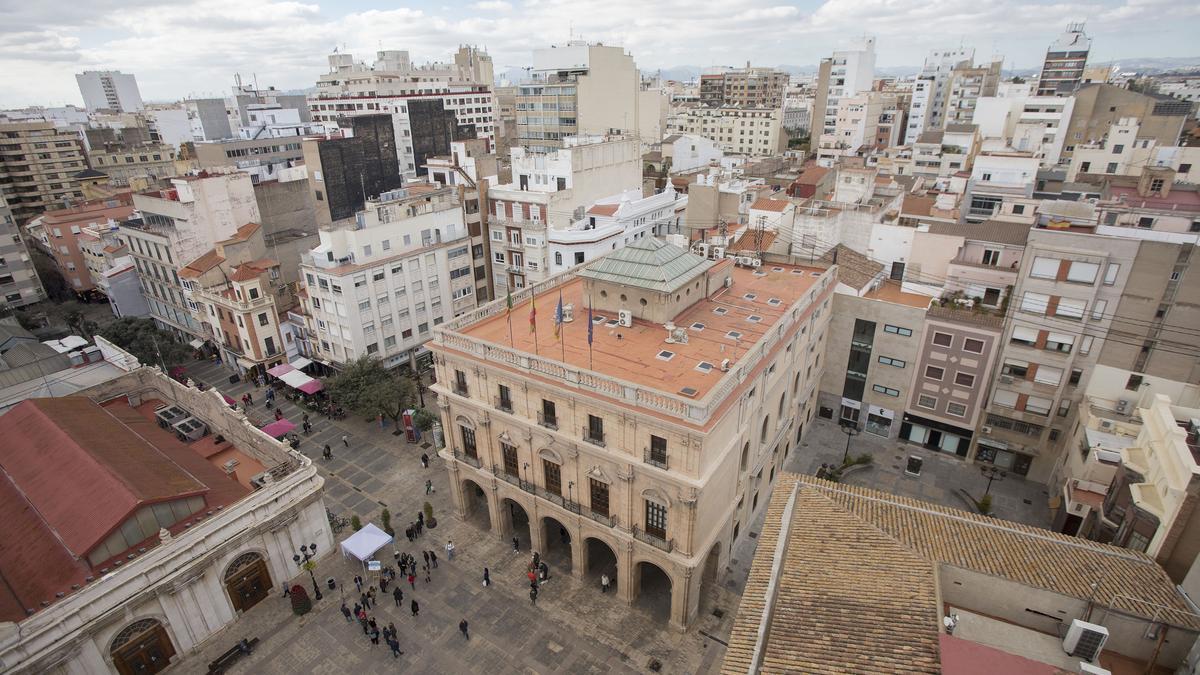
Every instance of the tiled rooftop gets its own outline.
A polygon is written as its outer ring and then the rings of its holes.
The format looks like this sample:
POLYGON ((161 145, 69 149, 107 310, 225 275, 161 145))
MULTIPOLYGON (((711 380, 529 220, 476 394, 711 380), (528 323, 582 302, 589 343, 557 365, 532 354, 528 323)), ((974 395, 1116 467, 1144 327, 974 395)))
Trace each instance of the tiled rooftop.
POLYGON ((929 296, 911 293, 903 291, 900 284, 892 281, 885 281, 876 289, 868 293, 864 297, 908 306, 920 309, 928 308, 933 298, 929 296))
POLYGON ((685 388, 695 389, 694 398, 703 398, 721 379, 720 363, 726 358, 736 363, 772 326, 782 315, 813 286, 822 269, 765 263, 760 271, 730 265, 733 279, 732 288, 720 288, 709 298, 701 299, 674 319, 675 326, 688 328, 688 344, 667 344, 663 325, 635 319, 631 328, 618 327, 616 312, 595 310, 591 354, 587 343, 588 302, 583 296, 583 279, 575 278, 561 286, 563 304, 574 304, 574 322, 563 324, 561 342, 554 338, 554 317, 560 289, 540 293, 536 298, 537 337, 530 331, 530 302, 515 303, 511 316, 512 343, 504 311, 460 330, 463 335, 556 360, 669 393, 678 393, 685 388))

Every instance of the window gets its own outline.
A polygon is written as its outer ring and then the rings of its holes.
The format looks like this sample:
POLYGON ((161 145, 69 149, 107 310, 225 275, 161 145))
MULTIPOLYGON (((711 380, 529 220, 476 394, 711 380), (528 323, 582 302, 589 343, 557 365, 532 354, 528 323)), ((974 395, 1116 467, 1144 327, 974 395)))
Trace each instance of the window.
POLYGON ((666 439, 655 435, 651 435, 650 440, 649 457, 649 461, 653 464, 663 467, 667 467, 667 443, 666 439))
POLYGON ((912 335, 912 331, 911 329, 885 324, 885 332, 907 337, 912 335))
POLYGON ((1082 162, 1081 161, 1080 170, 1081 173, 1085 173, 1089 172, 1090 168, 1090 162, 1086 161, 1082 162))
POLYGON ((546 459, 542 459, 545 490, 556 495, 561 495, 561 468, 558 464, 546 459))
POLYGON ((470 428, 466 426, 460 425, 460 429, 463 441, 463 449, 466 456, 477 459, 478 458, 475 433, 474 429, 470 428))
POLYGON ((539 421, 543 425, 557 430, 556 404, 552 401, 543 399, 542 404, 541 418, 539 421))
POLYGON ((933 344, 945 347, 951 347, 953 340, 953 336, 950 334, 935 332, 932 338, 933 344))
POLYGON ((593 478, 589 478, 590 510, 594 513, 604 517, 609 516, 609 487, 608 485, 593 478))
POLYGON ((1041 315, 1045 315, 1050 299, 1049 295, 1030 292, 1026 292, 1022 298, 1020 308, 1021 311, 1041 315))
POLYGON ((898 390, 880 385, 877 384, 872 386, 873 391, 894 397, 898 397, 900 393, 898 390))
POLYGON ((983 352, 984 346, 984 342, 981 340, 971 338, 967 338, 964 340, 963 351, 971 353, 980 354, 983 352))
POLYGON ((1009 408, 1015 408, 1019 396, 1014 392, 1006 390, 997 390, 993 396, 993 404, 999 406, 1009 408))
POLYGON ((1044 416, 1049 416, 1053 401, 1049 399, 1039 397, 1029 396, 1026 400, 1025 411, 1044 416))
POLYGON ((503 467, 505 474, 520 479, 520 468, 517 450, 514 446, 501 442, 502 457, 503 467))
POLYGON ((929 395, 922 394, 918 396, 917 405, 920 407, 933 410, 937 408, 937 398, 929 395))
POLYGON ((1000 254, 999 250, 986 249, 983 254, 982 264, 991 266, 995 266, 999 264, 1000 254))
POLYGON ((1019 215, 1024 214, 1025 209, 1025 205, 1019 204, 1015 204, 1012 208, 1012 214, 1019 215))
POLYGON ((667 515, 667 510, 665 506, 653 501, 645 500, 645 532, 650 535, 662 539, 666 539, 667 515))
POLYGON ((267 313, 260 313, 257 318, 260 326, 265 326, 269 325, 269 321, 267 313))
POLYGON ((1083 300, 1076 300, 1065 298, 1060 298, 1055 312, 1055 316, 1073 319, 1082 319, 1087 307, 1087 302, 1083 300))
POLYGON ((1109 263, 1106 268, 1103 284, 1108 285, 1114 285, 1120 270, 1120 264, 1114 263, 1109 263))
POLYGON ((1115 174, 1117 171, 1118 163, 1112 162, 1107 165, 1106 169, 1106 173, 1111 174, 1115 174))
POLYGON ((1048 335, 1045 349, 1051 351, 1055 351, 1063 353, 1070 353, 1073 347, 1075 336, 1061 333, 1050 332, 1048 335))
POLYGON ((604 441, 603 419, 597 416, 588 414, 588 426, 585 431, 586 433, 585 439, 597 444, 603 445, 604 441))
POLYGON ((940 367, 930 365, 925 368, 924 376, 928 379, 942 380, 944 376, 944 369, 940 367))
POLYGON ((952 402, 947 404, 947 408, 946 410, 947 414, 958 417, 966 417, 966 406, 960 403, 952 402))
POLYGON ((1037 330, 1022 326, 1018 326, 1013 329, 1011 337, 1011 342, 1028 346, 1036 346, 1039 334, 1037 330))
POLYGON ((975 379, 975 376, 971 374, 960 372, 956 372, 954 381, 956 385, 967 387, 973 387, 975 379))
POLYGON ((1061 382, 1061 378, 1063 373, 1062 369, 1052 367, 1043 365, 1039 365, 1034 378, 1035 382, 1045 384, 1056 386, 1061 382))
POLYGON ((1123 144, 1114 144, 1112 150, 1112 154, 1120 154, 1123 152, 1124 146, 1123 144))
POLYGON ((1131 391, 1137 391, 1141 386, 1143 382, 1143 376, 1135 374, 1128 377, 1125 389, 1131 391))
POLYGON ((1058 259, 1043 257, 1035 257, 1031 268, 1030 275, 1037 278, 1056 279, 1060 265, 1060 261, 1058 259))
POLYGON ((1091 318, 1094 320, 1102 320, 1104 317, 1107 304, 1107 300, 1098 300, 1094 303, 1091 318))
POLYGON ((888 365, 899 368, 904 368, 906 365, 906 361, 884 356, 879 356, 877 360, 880 364, 888 365))
POLYGON ((1099 272, 1099 265, 1095 263, 1091 263, 1078 261, 1073 261, 1070 265, 1067 276, 1067 281, 1077 283, 1094 284, 1099 272))

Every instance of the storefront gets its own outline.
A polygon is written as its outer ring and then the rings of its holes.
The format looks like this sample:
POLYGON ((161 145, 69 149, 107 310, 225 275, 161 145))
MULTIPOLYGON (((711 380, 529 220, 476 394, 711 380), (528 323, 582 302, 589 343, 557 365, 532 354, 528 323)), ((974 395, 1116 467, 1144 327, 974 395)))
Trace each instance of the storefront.
POLYGON ((891 436, 895 412, 879 406, 869 405, 866 422, 864 426, 864 430, 869 433, 887 438, 891 436))
POLYGON ((966 458, 974 432, 970 430, 909 413, 905 413, 901 425, 900 438, 929 449, 966 458))
POLYGON ((1034 457, 1009 450, 1006 443, 986 438, 980 438, 977 445, 976 461, 989 464, 1022 476, 1028 475, 1034 457))

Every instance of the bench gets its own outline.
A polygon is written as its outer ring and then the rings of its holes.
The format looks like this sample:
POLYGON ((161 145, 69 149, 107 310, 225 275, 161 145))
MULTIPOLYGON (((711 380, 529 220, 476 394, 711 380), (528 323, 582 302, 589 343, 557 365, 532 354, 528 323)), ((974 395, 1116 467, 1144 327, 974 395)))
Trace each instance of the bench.
POLYGON ((243 656, 252 653, 253 649, 259 641, 259 638, 252 638, 248 640, 244 639, 240 641, 208 665, 208 675, 218 675, 225 672, 227 668, 243 656))

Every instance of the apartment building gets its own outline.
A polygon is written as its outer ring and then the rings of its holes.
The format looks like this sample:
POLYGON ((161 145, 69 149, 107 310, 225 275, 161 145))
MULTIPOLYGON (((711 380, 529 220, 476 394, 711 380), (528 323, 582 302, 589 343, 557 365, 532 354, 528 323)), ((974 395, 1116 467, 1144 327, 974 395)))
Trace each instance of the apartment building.
POLYGON ((176 149, 170 145, 151 143, 137 146, 129 146, 121 144, 94 146, 87 152, 88 161, 92 169, 105 173, 109 184, 115 186, 128 186, 132 180, 141 179, 150 183, 176 175, 176 149))
POLYGON ((417 183, 407 188, 388 192, 367 201, 366 207, 351 219, 320 230, 320 243, 301 263, 303 290, 301 300, 316 358, 335 367, 365 355, 379 357, 387 367, 405 366, 419 372, 427 368, 432 357, 424 344, 433 337, 433 328, 476 307, 477 299, 470 237, 456 189, 417 183))
POLYGON ((529 82, 519 84, 515 104, 518 142, 529 152, 546 152, 565 147, 564 139, 578 135, 609 134, 618 130, 637 136, 645 131, 640 129, 639 102, 641 98, 641 77, 632 56, 619 47, 575 41, 535 50, 529 82))
POLYGON ((193 146, 193 157, 199 169, 210 169, 231 166, 248 173, 256 180, 269 180, 277 177, 279 171, 303 163, 303 148, 301 135, 293 137, 268 137, 252 139, 231 139, 196 142, 193 146))
POLYGON ((811 134, 813 119, 813 105, 814 101, 813 97, 793 96, 787 96, 784 105, 783 126, 786 130, 798 133, 806 133, 811 134))
POLYGON ((1180 174, 1168 167, 1151 166, 1143 168, 1137 177, 1120 176, 1106 179, 1095 207, 1097 222, 1102 225, 1132 227, 1163 232, 1190 233, 1200 232, 1200 190, 1197 186, 1178 182, 1180 174))
POLYGON ((705 137, 718 143, 722 151, 728 154, 739 154, 753 157, 780 155, 787 148, 787 137, 782 128, 782 109, 727 107, 716 108, 690 107, 675 110, 668 118, 668 131, 674 134, 687 134, 705 137))
POLYGON ((488 225, 490 212, 486 207, 488 187, 499 183, 499 158, 487 139, 476 139, 452 143, 449 155, 432 157, 427 161, 426 166, 430 180, 444 186, 458 186, 471 244, 472 263, 474 267, 475 290, 477 302, 483 303, 493 298, 492 275, 488 273, 491 248, 488 225))
POLYGON ((1160 147, 1181 145, 1180 139, 1185 123, 1192 111, 1192 103, 1163 95, 1141 93, 1111 84, 1097 83, 1084 85, 1074 93, 1074 103, 1066 128, 1066 141, 1062 154, 1063 160, 1070 160, 1076 146, 1101 142, 1113 124, 1124 118, 1139 119, 1139 136, 1148 139, 1154 139, 1160 147))
POLYGON ((963 171, 970 171, 973 167, 975 157, 979 151, 981 143, 977 127, 973 125, 948 124, 943 130, 926 131, 911 143, 912 162, 911 175, 926 176, 934 185, 945 185, 951 176, 963 171))
POLYGON ((1076 145, 1064 180, 1074 182, 1082 175, 1095 175, 1140 176, 1146 167, 1167 167, 1175 172, 1174 182, 1193 183, 1200 182, 1200 147, 1177 146, 1166 146, 1159 144, 1156 138, 1140 136, 1140 121, 1136 118, 1122 118, 1111 125, 1104 137, 1097 142, 1076 145))
POLYGON ((29 254, 24 238, 20 234, 20 230, 6 201, 4 191, 0 188, 0 295, 3 299, 0 303, 0 308, 15 309, 45 299, 46 294, 29 254))
POLYGON ((6 200, 18 225, 22 225, 32 218, 48 210, 62 207, 83 196, 75 176, 88 167, 78 135, 49 121, 29 121, 24 122, 0 123, 0 180, 5 183, 6 200))
POLYGON ((670 134, 663 139, 660 150, 664 164, 664 170, 676 174, 688 172, 703 168, 720 161, 724 154, 719 143, 707 137, 691 134, 670 134))
MULTIPOLYGON (((565 227, 549 227, 537 235, 546 239, 550 261, 547 276, 558 274, 576 266, 595 259, 647 236, 663 238, 671 234, 680 234, 688 197, 675 191, 669 182, 663 191, 643 198, 641 190, 632 190, 598 200, 585 211, 582 218, 565 227)), ((532 233, 527 229, 525 233, 526 239, 532 233)))
POLYGON ((935 280, 944 279, 944 293, 989 309, 997 309, 1005 305, 1006 299, 1017 282, 1019 270, 1030 228, 1030 224, 988 220, 978 223, 930 222, 926 229, 915 234, 913 240, 913 254, 908 267, 915 273, 935 280))
POLYGON ((86 71, 75 75, 85 106, 89 112, 104 110, 119 112, 141 112, 144 107, 135 76, 117 71, 86 71))
POLYGON ((233 170, 224 173, 204 172, 172 179, 170 189, 134 194, 132 203, 142 216, 121 223, 119 231, 127 246, 137 268, 144 295, 149 303, 152 317, 160 328, 201 345, 207 336, 193 316, 195 309, 189 302, 179 277, 179 271, 189 262, 195 260, 214 248, 217 242, 233 237, 243 225, 259 222, 260 216, 250 175, 233 170))
POLYGON ((1021 152, 1030 152, 1038 156, 1043 167, 1052 167, 1060 162, 1067 143, 1067 126, 1073 114, 1075 102, 1074 97, 1032 96, 1025 94, 1023 90, 1026 85, 1004 86, 999 87, 998 96, 977 98, 973 120, 984 139, 996 139, 1012 149, 1021 152))
POLYGON ((932 50, 926 58, 922 69, 913 85, 908 121, 902 136, 906 143, 928 130, 937 130, 943 128, 946 123, 948 101, 950 96, 952 73, 957 69, 971 66, 974 58, 974 48, 961 47, 957 49, 945 50, 932 50))
POLYGON ((94 287, 94 292, 101 294, 106 298, 113 315, 118 317, 145 316, 150 313, 149 306, 142 292, 136 267, 125 240, 120 234, 121 222, 116 221, 95 222, 84 227, 77 240, 94 287))
POLYGON ((511 160, 512 183, 492 186, 488 189, 489 230, 493 285, 496 298, 546 278, 550 273, 550 259, 547 238, 547 228, 567 228, 575 221, 583 218, 583 210, 603 198, 641 188, 641 162, 640 143, 636 138, 619 135, 602 137, 574 137, 566 140, 566 147, 547 154, 534 154, 523 148, 513 148, 511 160))
POLYGON ((268 257, 263 228, 257 223, 249 223, 239 228, 230 238, 216 242, 215 246, 181 268, 179 274, 186 301, 195 323, 200 326, 203 341, 207 342, 228 366, 245 375, 265 376, 266 370, 285 361, 285 348, 279 324, 279 311, 291 303, 290 293, 284 288, 279 262, 268 257))
POLYGON ((1052 44, 1048 47, 1037 86, 1037 96, 1071 96, 1078 88, 1083 78, 1092 41, 1084 32, 1084 23, 1070 23, 1066 31, 1052 44))
POLYGON ((89 269, 88 260, 82 245, 87 238, 84 232, 85 228, 100 226, 109 228, 130 218, 135 210, 129 194, 124 194, 121 199, 92 201, 70 208, 51 211, 30 221, 25 231, 48 252, 69 286, 78 294, 88 293, 96 287, 89 269))
POLYGON ((367 199, 401 187, 403 180, 398 160, 397 141, 391 117, 383 113, 349 118, 349 131, 341 130, 322 137, 309 137, 302 141, 303 157, 315 208, 316 224, 320 227, 329 227, 333 222, 353 217, 366 206, 367 199))
POLYGON ((1010 151, 985 151, 976 156, 967 182, 963 201, 964 219, 969 222, 980 222, 991 219, 1033 223, 1035 209, 1040 200, 1033 200, 1033 192, 1036 182, 1039 160, 1033 153, 1010 151))
MULTIPOLYGON (((819 68, 817 92, 814 105, 812 137, 818 141, 818 146, 827 145, 832 149, 838 141, 835 137, 838 104, 841 98, 855 95, 872 90, 875 64, 874 37, 868 37, 853 49, 835 51, 832 57, 821 61, 819 68)), ((832 155, 828 155, 817 162, 826 169, 833 165, 832 155)))
MULTIPOLYGON (((492 60, 486 52, 476 47, 462 46, 456 51, 452 63, 434 62, 423 64, 414 64, 406 50, 383 50, 376 52, 376 58, 371 67, 355 60, 351 53, 336 52, 328 56, 329 71, 319 76, 310 103, 314 101, 343 99, 350 101, 374 103, 373 98, 445 92, 454 86, 492 86, 494 79, 492 60)), ((353 103, 354 110, 379 110, 378 106, 365 108, 353 103)), ((313 107, 314 120, 320 112, 332 109, 313 107)))
POLYGON ((695 620, 702 587, 714 582, 780 473, 779 467, 813 415, 836 271, 778 263, 756 269, 703 258, 648 236, 582 267, 513 294, 511 315, 501 299, 436 331, 434 342, 438 399, 448 444, 442 451, 458 513, 504 539, 519 538, 551 560, 569 560, 573 576, 617 578, 617 595, 630 605, 641 596, 670 596, 669 624, 682 631, 695 620), (561 297, 564 310, 557 340, 549 318, 561 297), (514 314, 522 325, 509 336, 508 323, 514 314))
POLYGON ((969 64, 963 64, 952 69, 947 87, 948 91, 944 117, 944 125, 973 123, 975 107, 979 98, 995 96, 1001 77, 1003 60, 996 60, 987 65, 976 66, 969 64))
POLYGON ((748 62, 744 68, 734 68, 722 69, 722 73, 701 75, 700 84, 701 103, 706 106, 726 107, 780 108, 783 104, 784 96, 791 77, 788 73, 768 67, 751 67, 748 62))

